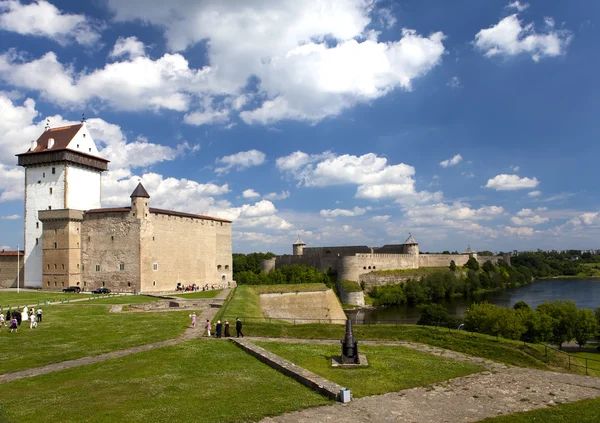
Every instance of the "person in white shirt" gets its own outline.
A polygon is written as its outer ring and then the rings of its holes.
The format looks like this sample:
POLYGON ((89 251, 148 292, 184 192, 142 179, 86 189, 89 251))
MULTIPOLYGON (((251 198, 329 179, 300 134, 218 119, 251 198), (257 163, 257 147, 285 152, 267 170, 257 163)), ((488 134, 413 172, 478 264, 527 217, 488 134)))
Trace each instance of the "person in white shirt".
POLYGON ((30 323, 30 329, 37 327, 36 315, 32 313, 31 313, 29 317, 30 323))

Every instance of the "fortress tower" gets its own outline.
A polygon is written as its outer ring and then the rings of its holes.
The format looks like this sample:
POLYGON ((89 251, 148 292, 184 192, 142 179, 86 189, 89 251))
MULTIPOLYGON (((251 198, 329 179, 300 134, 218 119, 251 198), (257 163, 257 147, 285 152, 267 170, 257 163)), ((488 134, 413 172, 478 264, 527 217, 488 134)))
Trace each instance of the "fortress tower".
MULTIPOLYGON (((18 155, 18 165, 25 168, 24 232, 25 236, 24 253, 24 282, 25 286, 42 287, 42 251, 48 249, 69 249, 68 245, 61 246, 60 242, 44 243, 42 237, 43 226, 38 213, 45 210, 62 210, 66 209, 83 210, 99 208, 101 201, 101 173, 108 169, 108 161, 98 156, 98 151, 84 121, 80 124, 54 128, 47 128, 37 141, 32 141, 31 146, 27 152, 18 155)), ((68 213, 57 216, 46 216, 46 218, 62 222, 67 233, 77 230, 81 218, 72 216, 68 213)))
POLYGON ((418 243, 412 236, 409 232, 409 236, 406 240, 403 245, 405 246, 406 250, 405 254, 419 255, 419 248, 418 243))
POLYGON ((294 242, 293 247, 293 255, 296 256, 301 256, 303 255, 303 251, 306 246, 306 245, 301 239, 299 235, 296 241, 294 242))

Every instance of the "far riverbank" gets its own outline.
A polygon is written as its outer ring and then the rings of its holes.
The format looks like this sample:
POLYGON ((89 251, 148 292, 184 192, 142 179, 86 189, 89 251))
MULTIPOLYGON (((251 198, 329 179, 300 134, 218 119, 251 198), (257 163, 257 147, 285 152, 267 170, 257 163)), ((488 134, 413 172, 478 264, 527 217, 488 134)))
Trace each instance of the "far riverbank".
MULTIPOLYGON (((470 298, 458 297, 445 300, 439 303, 447 308, 450 314, 461 318, 472 303, 486 301, 500 306, 511 307, 518 301, 525 301, 534 308, 545 301, 564 300, 570 300, 575 302, 579 308, 585 308, 594 309, 600 306, 600 278, 587 278, 583 279, 575 278, 561 277, 550 279, 539 279, 530 284, 515 288, 509 288, 504 290, 481 293, 470 298)), ((377 321, 386 321, 402 323, 416 323, 420 316, 421 310, 419 306, 404 306, 383 307, 368 309, 346 310, 346 314, 352 319, 360 322, 377 321)))

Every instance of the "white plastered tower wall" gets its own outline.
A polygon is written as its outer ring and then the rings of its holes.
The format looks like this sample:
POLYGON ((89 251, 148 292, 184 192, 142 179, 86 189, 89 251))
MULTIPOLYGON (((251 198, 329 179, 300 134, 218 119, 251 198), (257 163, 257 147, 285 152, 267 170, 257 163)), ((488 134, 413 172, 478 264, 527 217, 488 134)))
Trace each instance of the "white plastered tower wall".
POLYGON ((37 215, 40 210, 76 209, 81 210, 101 208, 101 174, 102 170, 86 165, 84 160, 74 161, 64 157, 53 160, 50 155, 70 150, 89 156, 98 156, 98 151, 84 121, 74 134, 69 134, 70 140, 59 142, 61 128, 49 129, 37 140, 33 142, 29 151, 35 159, 23 160, 19 156, 19 164, 25 167, 24 232, 24 286, 33 287, 42 287, 42 239, 43 227, 37 215))

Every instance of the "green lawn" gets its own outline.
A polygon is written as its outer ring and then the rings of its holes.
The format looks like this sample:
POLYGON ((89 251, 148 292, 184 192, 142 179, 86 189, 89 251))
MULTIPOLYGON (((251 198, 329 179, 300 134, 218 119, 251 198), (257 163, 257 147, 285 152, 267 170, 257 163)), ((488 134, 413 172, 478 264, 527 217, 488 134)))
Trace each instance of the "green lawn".
POLYGON ((82 357, 101 354, 107 352, 169 339, 179 336, 189 324, 189 311, 182 311, 163 313, 140 312, 136 313, 109 313, 109 306, 95 305, 80 306, 75 304, 44 306, 43 322, 34 330, 24 323, 16 333, 9 333, 5 327, 0 332, 0 344, 5 352, 0 361, 0 374, 11 372, 82 357), (10 348, 11 354, 6 353, 10 348))
POLYGON ((530 411, 492 418, 485 419, 481 423, 531 423, 535 422, 550 423, 597 423, 600 419, 600 398, 596 398, 567 404, 563 404, 550 408, 530 411))
POLYGON ((209 290, 207 291, 201 291, 186 293, 180 293, 172 295, 173 296, 184 299, 189 299, 204 298, 211 299, 209 298, 214 298, 223 290, 209 290))
POLYGON ((235 293, 222 317, 226 316, 235 319, 236 316, 249 316, 264 317, 264 316, 260 302, 260 296, 254 288, 247 285, 242 285, 237 287, 235 293))
MULTIPOLYGON (((517 366, 542 369, 567 370, 567 356, 553 351, 549 349, 547 357, 543 346, 508 340, 475 333, 414 325, 354 325, 353 328, 356 339, 361 340, 392 340, 416 342, 444 348, 517 366)), ((244 335, 251 336, 316 339, 343 339, 345 327, 341 325, 329 324, 309 324, 301 325, 266 323, 248 320, 244 322, 244 335)))
POLYGON ((11 308, 18 305, 22 306, 27 305, 36 305, 38 301, 42 302, 47 300, 54 301, 60 301, 66 298, 72 299, 77 299, 82 297, 82 294, 57 292, 48 292, 22 291, 19 293, 11 291, 0 291, 0 307, 7 308, 10 304, 11 308))
POLYGON ((340 345, 320 345, 261 342, 258 345, 290 361, 323 377, 351 390, 354 397, 360 397, 381 394, 419 386, 423 386, 453 378, 485 370, 483 367, 443 358, 406 348, 398 347, 370 346, 359 346, 360 353, 366 354, 369 366, 350 369, 344 368, 332 368, 331 363, 332 357, 340 354, 340 345))
POLYGON ((0 421, 38 422, 167 422, 249 422, 303 408, 331 404, 329 400, 267 366, 244 352, 230 342, 213 340, 194 340, 183 343, 112 360, 13 382, 2 385, 2 400, 0 404, 0 421))
POLYGON ((577 358, 577 360, 581 366, 586 366, 586 358, 587 360, 588 374, 594 376, 600 376, 600 352, 583 352, 569 351, 569 353, 577 358))

